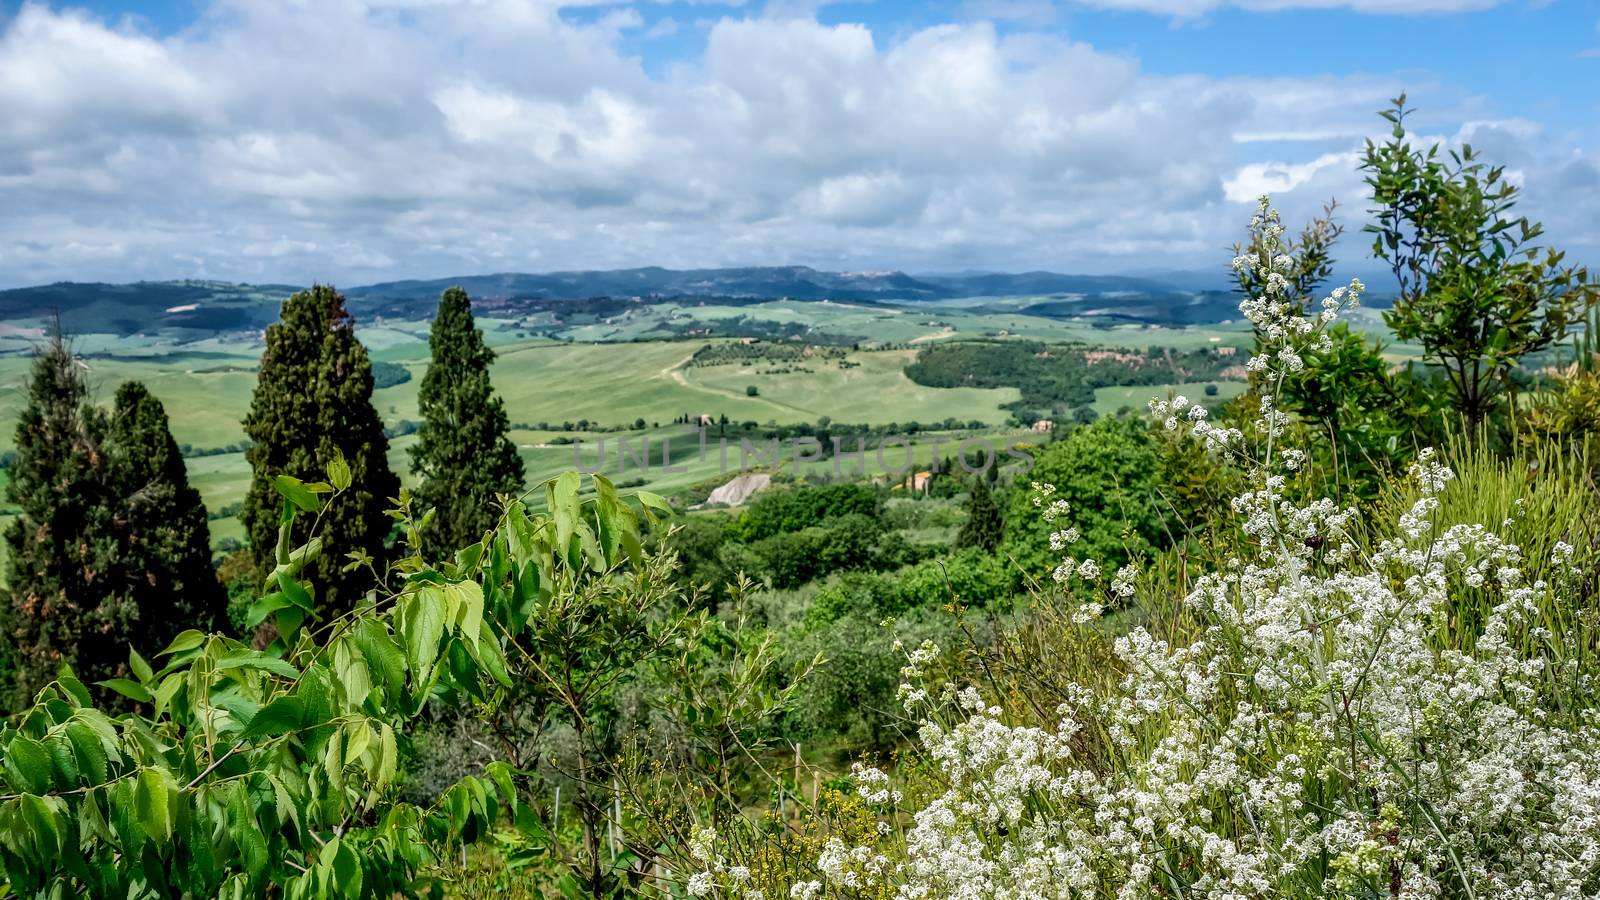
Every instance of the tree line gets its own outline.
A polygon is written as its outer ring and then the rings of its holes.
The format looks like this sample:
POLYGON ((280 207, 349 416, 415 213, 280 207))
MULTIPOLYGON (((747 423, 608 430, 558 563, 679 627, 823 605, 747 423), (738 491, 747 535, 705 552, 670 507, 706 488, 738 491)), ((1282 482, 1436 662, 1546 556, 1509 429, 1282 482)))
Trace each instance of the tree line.
MULTIPOLYGON (((59 329, 36 353, 5 492, 20 513, 5 527, 5 587, 0 609, 0 680, 9 707, 20 708, 67 664, 89 685, 128 674, 128 648, 151 656, 184 630, 214 631, 227 626, 227 593, 212 564, 206 507, 190 482, 162 402, 135 380, 119 386, 108 410, 93 402, 85 366, 59 329)), ((252 596, 275 569, 281 530, 292 547, 317 541, 322 551, 306 572, 331 615, 353 608, 376 587, 396 525, 389 513, 403 491, 388 461, 389 442, 372 400, 377 364, 359 340, 342 294, 320 284, 284 300, 278 322, 268 327, 258 378, 244 426, 252 484, 237 512, 247 531, 252 596), (319 516, 291 523, 273 479, 284 475, 315 485, 336 458, 348 466, 354 487, 329 499, 319 516)), ((489 367, 494 357, 476 326, 466 292, 454 287, 442 295, 430 335, 431 362, 420 386, 418 440, 410 451, 414 502, 426 511, 418 533, 430 558, 479 539, 500 516, 499 496, 520 493, 525 475, 501 401, 490 384, 489 367)))

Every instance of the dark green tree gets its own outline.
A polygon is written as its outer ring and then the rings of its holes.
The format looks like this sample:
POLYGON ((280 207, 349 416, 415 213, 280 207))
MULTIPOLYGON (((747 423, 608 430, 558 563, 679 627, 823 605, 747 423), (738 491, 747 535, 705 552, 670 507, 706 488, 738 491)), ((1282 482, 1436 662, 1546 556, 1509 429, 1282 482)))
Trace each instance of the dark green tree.
POLYGON ((1157 490, 1162 465, 1151 437, 1141 420, 1105 418, 1091 425, 1071 429, 1066 436, 1036 453, 1033 469, 1015 480, 1007 510, 1005 539, 1001 551, 1015 560, 1029 577, 1046 580, 1064 555, 1095 558, 1108 572, 1132 558, 1146 557, 1153 549, 1170 544, 1169 513, 1157 490), (1042 520, 1041 509, 1033 504, 1032 482, 1055 486, 1051 499, 1068 500, 1071 512, 1051 524, 1042 520), (1050 549, 1051 532, 1075 528, 1082 537, 1062 552, 1050 549))
MULTIPOLYGON (((254 446, 246 453, 254 474, 240 514, 262 577, 272 570, 284 498, 272 486, 271 477, 284 473, 309 483, 321 481, 328 463, 342 452, 355 484, 323 509, 315 527, 323 548, 310 573, 325 612, 350 608, 374 584, 364 566, 351 566, 352 556, 382 559, 391 526, 388 499, 398 494, 399 484, 387 461, 388 443, 372 401, 373 379, 369 356, 357 337, 343 297, 331 286, 316 285, 283 301, 279 321, 268 328, 258 382, 244 426, 254 446)), ((299 525, 291 545, 302 544, 309 536, 299 525)))
POLYGON ((16 429, 16 456, 5 491, 7 500, 20 510, 3 532, 6 545, 4 631, 0 638, 0 674, 8 677, 10 709, 19 708, 67 662, 86 683, 114 676, 118 661, 126 659, 126 640, 137 611, 113 590, 111 572, 115 551, 106 486, 107 459, 101 448, 103 417, 87 403, 88 392, 81 365, 59 333, 40 351, 34 363, 29 392, 16 429))
POLYGON ((110 492, 114 504, 112 520, 117 550, 112 590, 138 610, 138 627, 131 643, 144 654, 156 654, 184 629, 214 630, 225 625, 226 595, 211 563, 207 514, 199 494, 188 482, 186 469, 162 403, 139 382, 127 382, 117 391, 105 438, 110 492))
POLYGON ((1519 191, 1500 166, 1487 166, 1470 145, 1443 153, 1437 142, 1424 149, 1411 143, 1404 123, 1409 113, 1403 93, 1382 116, 1391 126, 1391 139, 1381 145, 1368 141, 1361 167, 1373 192, 1375 222, 1365 228, 1374 235, 1373 254, 1389 263, 1398 283, 1398 297, 1384 319, 1398 339, 1422 345, 1426 362, 1443 370, 1455 405, 1465 419, 1470 436, 1501 405, 1511 386, 1510 375, 1522 359, 1564 339, 1600 298, 1600 289, 1583 267, 1565 264, 1563 253, 1538 246, 1543 226, 1512 213, 1519 191))
POLYGON ((967 518, 957 535, 955 544, 958 548, 975 547, 992 552, 999 546, 1003 536, 1003 520, 1001 512, 994 499, 987 480, 981 476, 975 476, 970 479, 969 495, 966 506, 967 518))
POLYGON ((499 494, 517 495, 523 490, 524 465, 508 435, 509 423, 501 400, 493 391, 488 370, 495 356, 474 323, 467 292, 454 286, 443 293, 430 334, 431 361, 418 392, 422 421, 416 445, 411 448, 411 470, 418 480, 414 493, 418 507, 432 512, 422 532, 425 556, 432 559, 478 541, 496 523, 500 510, 496 499, 499 494))

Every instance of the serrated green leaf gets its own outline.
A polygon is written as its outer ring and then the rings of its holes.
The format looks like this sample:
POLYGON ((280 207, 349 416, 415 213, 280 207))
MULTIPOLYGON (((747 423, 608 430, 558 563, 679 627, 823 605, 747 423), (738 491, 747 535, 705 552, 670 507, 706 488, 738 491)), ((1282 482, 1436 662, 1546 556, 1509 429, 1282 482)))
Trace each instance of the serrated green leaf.
POLYGON ((402 598, 399 608, 402 620, 401 628, 405 639, 408 662, 419 685, 426 682, 438 657, 440 640, 444 632, 446 598, 439 588, 429 585, 402 598))
POLYGON ((481 666, 498 682, 507 688, 513 686, 505 665, 503 654, 488 623, 483 621, 480 626, 480 637, 475 649, 477 658, 481 666))
POLYGON ((108 779, 109 769, 106 752, 100 738, 90 726, 80 721, 74 721, 67 724, 64 731, 68 741, 76 758, 79 771, 86 776, 92 784, 102 784, 108 779))
POLYGON ((555 546, 564 556, 568 552, 578 521, 580 476, 577 472, 568 470, 549 483, 547 500, 550 513, 556 527, 555 546))
POLYGON ((19 801, 23 819, 32 835, 40 858, 53 861, 61 851, 66 823, 58 821, 58 817, 43 798, 31 795, 24 795, 19 801))
POLYGON ((482 589, 476 582, 466 581, 446 585, 443 590, 454 599, 457 612, 455 624, 457 632, 472 646, 476 647, 483 619, 484 599, 482 589))
POLYGON ((149 683, 153 678, 152 668, 144 658, 134 649, 130 647, 129 654, 129 661, 131 669, 142 683, 149 683))
POLYGON ((336 490, 342 491, 350 487, 352 480, 352 474, 349 466, 342 452, 335 448, 333 457, 328 462, 325 468, 328 480, 336 490))
POLYGON ((634 494, 645 507, 661 512, 670 516, 673 511, 671 506, 663 497, 650 491, 638 490, 634 494))
POLYGON ((274 802, 280 822, 285 818, 294 823, 297 830, 300 826, 299 810, 287 788, 277 776, 269 772, 266 776, 274 791, 274 802))
POLYGON ((398 753, 396 736, 394 730, 387 722, 381 726, 379 738, 379 763, 374 779, 379 788, 386 787, 393 779, 397 771, 398 759, 398 753))
POLYGON ((347 766, 359 764, 363 755, 371 744, 372 735, 369 725, 364 721, 358 721, 349 725, 346 730, 346 737, 343 754, 344 764, 347 766))
POLYGON ((275 591, 253 602, 248 606, 246 614, 247 625, 253 627, 266 620, 268 616, 277 611, 292 605, 288 597, 281 591, 275 591))
POLYGON ((157 655, 169 655, 197 648, 204 642, 206 635, 198 630, 190 629, 179 633, 166 648, 157 655))
POLYGON ((71 744, 64 734, 58 733, 44 740, 43 745, 51 757, 55 783, 63 789, 77 788, 80 784, 79 769, 71 744))
POLYGON ((137 682, 123 678, 116 678, 98 682, 99 685, 138 702, 150 703, 153 699, 151 693, 142 685, 137 682))
POLYGON ((57 680, 61 687, 72 699, 75 705, 80 708, 93 706, 92 700, 84 685, 75 675, 68 664, 63 663, 57 675, 57 680))
POLYGON ((314 511, 317 507, 317 500, 315 494, 300 480, 286 474, 274 475, 271 480, 274 488, 287 500, 303 511, 314 511))
POLYGON ((334 644, 332 650, 332 661, 334 673, 347 698, 352 704, 359 705, 365 701, 371 691, 369 668, 355 641, 349 637, 342 637, 334 644))
POLYGON ((171 838, 174 822, 174 810, 171 803, 172 797, 177 791, 177 785, 165 770, 154 767, 146 767, 139 771, 135 796, 137 818, 146 835, 155 841, 164 843, 171 838))
POLYGON ((398 695, 404 683, 405 657, 395 639, 381 623, 372 619, 363 619, 354 630, 354 640, 367 664, 370 674, 376 676, 385 687, 391 699, 398 695))
POLYGON ((306 613, 311 614, 315 612, 312 598, 308 591, 298 582, 283 572, 279 572, 276 577, 281 591, 289 602, 306 613))
POLYGON ((4 767, 10 781, 20 792, 40 794, 48 792, 52 786, 53 765, 48 751, 39 743, 29 738, 18 735, 4 749, 4 767))
POLYGON ((285 660, 260 651, 250 650, 234 650, 217 662, 216 667, 218 671, 239 668, 256 669, 270 672, 288 678, 294 678, 300 675, 299 670, 285 660))
POLYGON ((154 697, 154 704, 157 717, 170 705, 173 699, 183 687, 186 680, 183 672, 175 672, 165 677, 155 692, 154 697))
POLYGON ((304 702, 296 696, 280 696, 265 706, 250 721, 239 738, 246 741, 295 731, 300 728, 304 717, 304 702))

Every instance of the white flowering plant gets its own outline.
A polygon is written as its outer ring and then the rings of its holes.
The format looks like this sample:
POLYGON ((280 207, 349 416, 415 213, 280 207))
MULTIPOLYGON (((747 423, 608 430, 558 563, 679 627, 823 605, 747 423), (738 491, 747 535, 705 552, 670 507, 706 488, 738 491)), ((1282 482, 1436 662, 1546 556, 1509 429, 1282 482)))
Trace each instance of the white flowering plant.
MULTIPOLYGON (((859 768, 853 778, 880 827, 828 841, 781 893, 788 897, 1001 898, 1199 897, 1238 900, 1273 897, 1572 898, 1600 896, 1600 750, 1593 618, 1573 610, 1572 593, 1581 578, 1571 542, 1557 535, 1538 561, 1484 523, 1441 519, 1441 498, 1456 475, 1432 450, 1420 453, 1408 469, 1408 503, 1393 523, 1374 523, 1334 498, 1297 501, 1288 485, 1313 456, 1290 445, 1292 419, 1278 406, 1283 384, 1328 342, 1327 329, 1362 293, 1359 281, 1333 292, 1309 315, 1286 295, 1294 260, 1283 249, 1278 217, 1263 198, 1253 226, 1262 234, 1257 253, 1235 259, 1261 288, 1239 306, 1264 339, 1249 367, 1260 376, 1259 416, 1243 426, 1219 422, 1183 396, 1151 403, 1166 430, 1189 432, 1248 472, 1248 485, 1230 503, 1244 548, 1192 580, 1182 597, 1140 595, 1161 582, 1073 554, 1072 511, 1035 486, 1060 561, 1053 579, 1077 604, 1071 625, 1106 656, 1060 688, 1060 701, 1043 717, 1023 684, 1006 684, 987 668, 966 685, 929 678, 944 653, 930 644, 908 651, 901 700, 918 723, 916 761, 895 777, 859 768), (1120 631, 1101 619, 1106 609, 1129 603, 1157 609, 1179 603, 1185 612, 1120 631)), ((736 878, 724 860, 690 882, 695 896, 772 897, 774 886, 736 878)))

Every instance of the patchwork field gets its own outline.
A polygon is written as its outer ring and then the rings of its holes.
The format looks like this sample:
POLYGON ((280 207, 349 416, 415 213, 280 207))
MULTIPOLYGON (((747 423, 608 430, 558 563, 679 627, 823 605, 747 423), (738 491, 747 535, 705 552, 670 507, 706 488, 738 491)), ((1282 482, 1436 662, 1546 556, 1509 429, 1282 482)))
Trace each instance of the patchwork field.
POLYGON ((1092 408, 1100 415, 1114 415, 1123 408, 1130 408, 1139 413, 1143 413, 1151 399, 1166 399, 1171 395, 1181 394, 1206 406, 1216 406, 1241 394, 1247 386, 1242 382, 1226 381, 1198 383, 1105 387, 1096 389, 1092 408), (1205 394, 1207 384, 1216 386, 1218 392, 1210 397, 1205 394))
MULTIPOLYGON (((601 439, 610 454, 603 467, 615 479, 669 494, 732 474, 741 466, 736 442, 724 464, 712 437, 710 454, 701 459, 696 438, 669 424, 680 415, 727 415, 730 420, 780 424, 813 422, 823 416, 849 423, 939 422, 949 418, 1001 426, 1008 418, 1000 406, 1019 397, 1015 389, 935 389, 914 384, 901 371, 915 353, 913 349, 848 351, 844 359, 805 360, 802 371, 765 362, 710 366, 684 365, 706 341, 655 341, 591 344, 519 339, 509 323, 485 320, 485 328, 499 355, 492 376, 514 424, 551 423, 555 430, 513 430, 532 484, 578 464, 594 469, 601 439), (650 468, 617 470, 617 439, 627 439, 634 454, 649 440, 650 468), (560 425, 585 419, 608 426, 645 422, 645 428, 621 433, 562 431, 560 425), (661 445, 671 439, 671 469, 661 466, 661 445), (551 443, 563 438, 582 441, 577 458, 572 443, 551 443)), ((123 380, 141 380, 165 403, 176 441, 198 448, 224 447, 244 440, 242 424, 255 383, 259 343, 207 341, 180 345, 115 338, 79 340, 97 402, 107 403, 123 380)), ((412 374, 410 381, 375 391, 374 404, 389 425, 419 418, 416 396, 427 361, 426 326, 420 323, 386 323, 361 330, 375 360, 403 364, 412 374)), ((242 502, 250 474, 243 452, 188 457, 188 473, 211 511, 242 502)), ((29 372, 30 357, 15 352, 0 356, 0 453, 12 448, 29 372)), ((907 464, 904 450, 890 450, 881 464, 871 449, 864 464, 870 475, 907 464)), ((391 465, 406 478, 413 435, 391 440, 391 465)), ((911 444, 912 464, 924 469, 934 457, 934 435, 921 435, 911 444)), ((213 541, 243 538, 236 518, 213 519, 213 541)), ((800 466, 820 474, 831 472, 832 462, 800 466)), ((990 439, 1002 443, 1009 437, 998 431, 990 439)), ((785 468, 796 470, 787 449, 785 468)), ((953 452, 947 442, 939 455, 953 452)))

